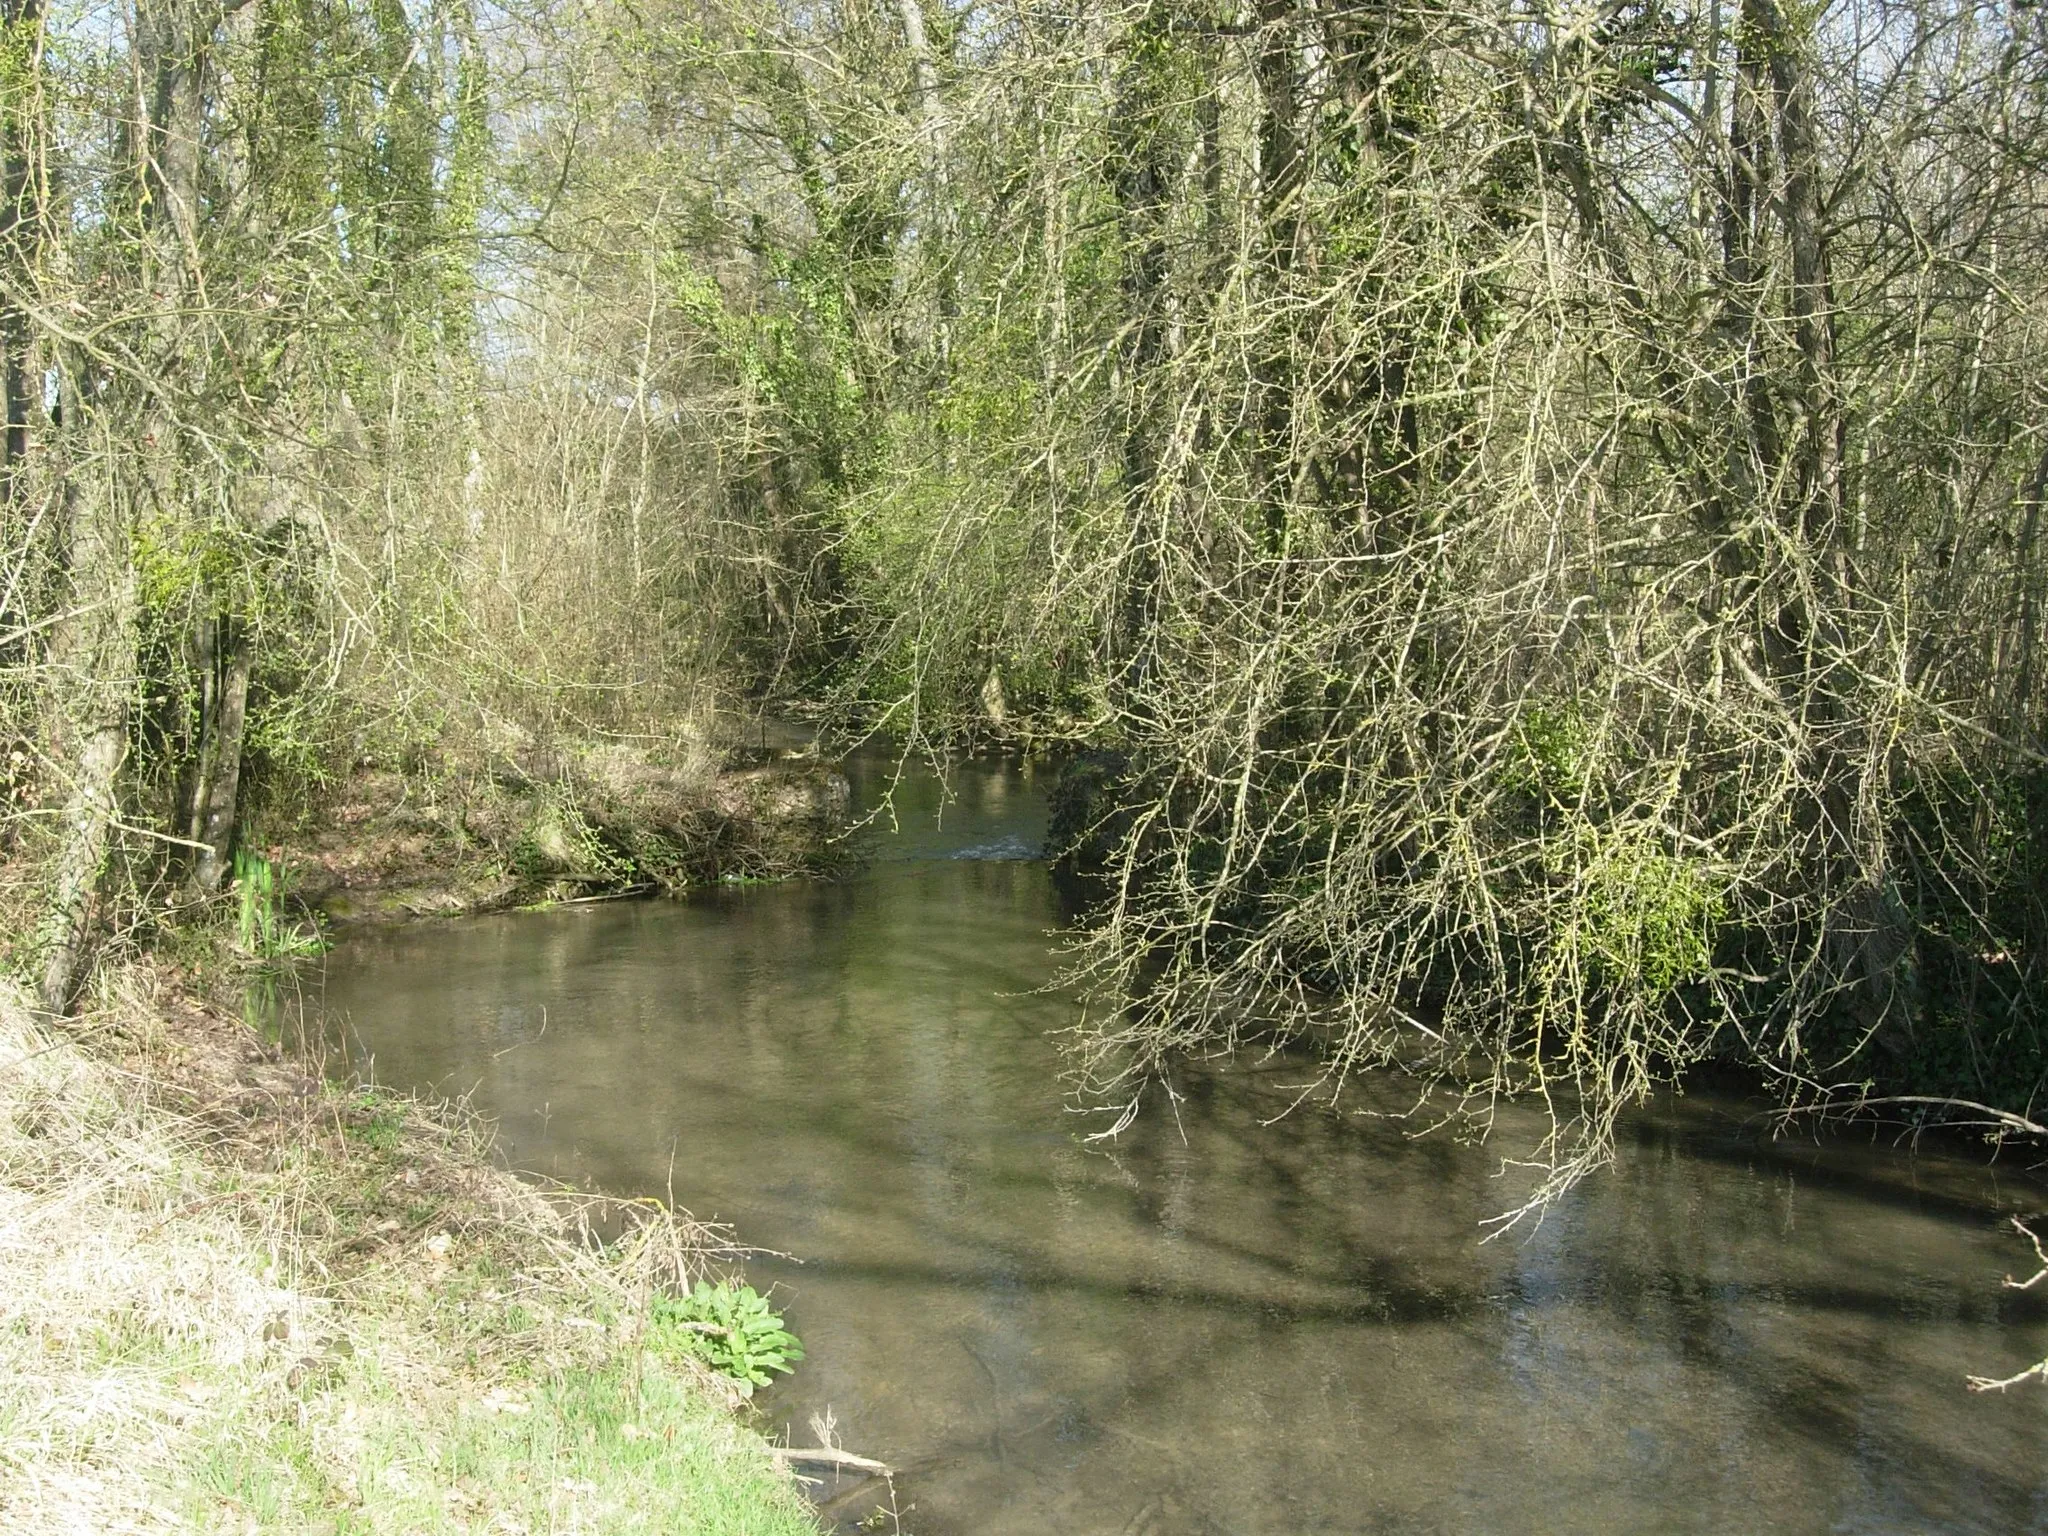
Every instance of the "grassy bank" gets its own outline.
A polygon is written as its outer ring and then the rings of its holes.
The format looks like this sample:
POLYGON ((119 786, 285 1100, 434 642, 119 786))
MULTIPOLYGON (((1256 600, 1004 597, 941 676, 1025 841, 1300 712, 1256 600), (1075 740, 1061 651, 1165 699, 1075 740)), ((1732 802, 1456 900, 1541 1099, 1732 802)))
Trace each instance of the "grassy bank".
POLYGON ((103 971, 80 1018, 57 1030, 38 1026, 17 990, 0 990, 0 1529, 49 1531, 815 1533, 805 1502, 758 1437, 735 1420, 731 1392, 652 1321, 654 1298, 731 1255, 714 1234, 647 1206, 601 1213, 628 1234, 602 1251, 580 1238, 592 1210, 547 1197, 492 1167, 484 1135, 458 1114, 320 1080, 154 966, 103 971))

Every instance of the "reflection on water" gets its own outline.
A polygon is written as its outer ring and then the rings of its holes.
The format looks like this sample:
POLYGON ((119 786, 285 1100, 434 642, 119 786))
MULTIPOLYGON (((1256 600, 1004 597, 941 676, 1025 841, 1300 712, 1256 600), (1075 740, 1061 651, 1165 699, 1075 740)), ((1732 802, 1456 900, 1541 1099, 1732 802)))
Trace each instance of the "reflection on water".
POLYGON ((1033 848, 1044 812, 1025 770, 963 774, 962 800, 935 824, 930 782, 914 778, 869 873, 840 885, 735 890, 692 901, 497 917, 354 937, 331 958, 324 994, 392 1084, 474 1094, 517 1165, 621 1192, 662 1192, 803 1264, 765 1263, 810 1359, 764 1406, 797 1430, 828 1405, 848 1446, 904 1467, 905 1527, 926 1536, 1008 1533, 2048 1532, 2048 1393, 1970 1397, 1962 1373, 2048 1355, 2048 1309, 1997 1283, 2023 1256, 2001 1214, 2048 1203, 2032 1178, 1864 1146, 1770 1143, 1732 1107, 1692 1098, 1637 1119, 1619 1169, 1584 1186, 1531 1234, 1479 1245, 1479 1222, 1508 1202, 1495 1151, 1406 1136, 1390 1121, 1307 1110, 1268 1126, 1295 1077, 1284 1067, 1191 1074, 1178 1118, 1146 1117, 1108 1154, 1078 1143, 1049 1034, 1072 1023, 1071 1003, 1045 991, 1057 904, 1033 848))

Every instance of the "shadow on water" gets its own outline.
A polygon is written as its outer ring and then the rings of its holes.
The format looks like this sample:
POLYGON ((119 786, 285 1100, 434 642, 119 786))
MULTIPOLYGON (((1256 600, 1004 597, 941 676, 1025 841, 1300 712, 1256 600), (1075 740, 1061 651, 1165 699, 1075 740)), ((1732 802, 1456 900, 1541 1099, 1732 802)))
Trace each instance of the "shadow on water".
MULTIPOLYGON (((1149 1116, 1104 1152, 1080 1143, 1051 1035, 1073 1022, 1073 1003, 1048 987, 1060 908, 1042 863, 1043 789, 1025 766, 962 770, 943 816, 929 776, 907 778, 865 874, 839 884, 721 891, 690 901, 499 917, 362 935, 330 958, 323 997, 391 1084, 472 1094, 518 1166, 620 1192, 662 1192, 803 1263, 760 1262, 810 1351, 802 1371, 763 1402, 778 1425, 830 1409, 848 1445, 901 1466, 906 1528, 920 1533, 1671 1532, 2048 1532, 2048 1395, 1968 1397, 1962 1374, 2048 1355, 2048 1309, 1997 1284, 2021 1258, 2003 1214, 2045 1203, 2034 1178, 1865 1144, 1768 1141, 1742 1103, 1698 1095, 1661 1104, 1632 1123, 1618 1167, 1568 1196, 1533 1232, 1482 1245, 1480 1221, 1514 1202, 1499 1159, 1536 1131, 1519 1111, 1504 1115, 1491 1148, 1409 1136, 1388 1120, 1313 1108, 1265 1125, 1289 1097, 1290 1069, 1192 1071, 1179 1117, 1149 1116)), ((825 1487, 848 1522, 873 1508, 871 1490, 825 1487)), ((1360 1084, 1355 1109, 1398 1108, 1398 1091, 1360 1084)), ((855 788, 873 803, 883 772, 862 763, 855 788)))

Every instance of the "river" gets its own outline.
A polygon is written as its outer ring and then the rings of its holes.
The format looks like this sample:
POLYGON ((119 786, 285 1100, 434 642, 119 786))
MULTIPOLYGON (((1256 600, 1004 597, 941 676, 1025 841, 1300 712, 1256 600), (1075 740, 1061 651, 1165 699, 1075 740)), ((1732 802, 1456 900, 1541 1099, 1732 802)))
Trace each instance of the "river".
MULTIPOLYGON (((1579 1187, 1533 1229, 1482 1244, 1482 1221, 1513 1201, 1500 1161, 1534 1139, 1531 1117, 1505 1114, 1487 1146, 1407 1134, 1396 1084, 1357 1084, 1337 1111, 1311 1107, 1267 1124, 1292 1098, 1303 1068, 1278 1060, 1190 1070, 1176 1116, 1154 1109, 1112 1144, 1088 1145, 1065 1089, 1057 1040, 1076 1008, 1054 989, 1061 906, 1042 862, 1043 776, 1017 764, 972 764, 953 773, 951 805, 929 773, 910 775, 862 873, 839 883, 724 889, 688 901, 608 904, 354 933, 328 959, 313 996, 382 1083, 459 1095, 496 1120, 513 1166, 615 1193, 662 1194, 782 1254, 748 1270, 778 1297, 810 1357, 761 1407, 799 1443, 828 1409, 846 1446, 895 1464, 902 1529, 924 1536, 1175 1536, 1179 1533, 2048 1533, 2048 1390, 1973 1397, 1962 1377, 2048 1356, 2048 1305, 1999 1284, 2029 1256, 2004 1221, 2048 1206, 2048 1187, 2024 1169, 1853 1138, 1772 1140, 1754 1105, 1695 1092, 1630 1119, 1617 1167, 1579 1187)), ((876 1501, 850 1485, 835 1512, 848 1530, 876 1501)), ((856 798, 874 806, 885 774, 857 764, 856 798)))

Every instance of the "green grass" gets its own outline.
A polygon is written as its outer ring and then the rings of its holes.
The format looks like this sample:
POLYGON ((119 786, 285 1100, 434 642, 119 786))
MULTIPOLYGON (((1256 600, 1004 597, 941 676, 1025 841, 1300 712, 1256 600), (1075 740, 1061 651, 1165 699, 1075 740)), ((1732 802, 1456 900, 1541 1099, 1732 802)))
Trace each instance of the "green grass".
POLYGON ((500 1382, 471 1398, 453 1397, 423 1415, 420 1403, 371 1363, 350 1359, 300 1397, 305 1415, 253 1414, 228 1422, 194 1465, 185 1500, 194 1523, 264 1531, 403 1532, 545 1531, 730 1533, 734 1536, 816 1536, 817 1525, 759 1443, 696 1385, 650 1362, 615 1361, 500 1382))

